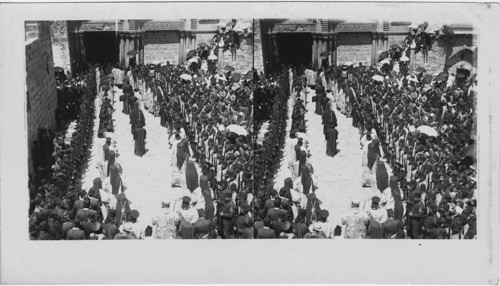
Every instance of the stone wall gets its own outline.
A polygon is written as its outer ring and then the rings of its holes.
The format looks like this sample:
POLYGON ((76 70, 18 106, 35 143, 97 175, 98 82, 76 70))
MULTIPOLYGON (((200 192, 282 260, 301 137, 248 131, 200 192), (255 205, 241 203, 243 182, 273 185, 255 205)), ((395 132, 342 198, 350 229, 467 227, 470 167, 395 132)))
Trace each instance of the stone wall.
POLYGON ((254 32, 254 67, 260 74, 260 71, 264 71, 263 55, 262 46, 262 37, 260 27, 260 22, 256 19, 254 22, 254 28, 253 26, 254 32))
POLYGON ((433 45, 432 49, 428 52, 428 58, 425 63, 422 53, 415 54, 414 68, 421 67, 426 68, 427 73, 434 74, 442 71, 445 69, 445 65, 448 67, 452 65, 455 61, 450 61, 450 57, 455 53, 461 50, 466 47, 474 44, 472 35, 457 35, 453 40, 449 41, 436 41, 433 45))
POLYGON ((38 22, 38 37, 27 39, 25 47, 26 58, 27 108, 27 128, 28 132, 27 136, 28 150, 28 164, 31 171, 32 166, 31 151, 32 142, 37 138, 38 128, 54 129, 56 127, 55 112, 57 105, 57 100, 56 85, 55 81, 50 26, 50 22, 38 22))
POLYGON ((372 41, 370 33, 353 33, 351 34, 339 34, 337 37, 337 63, 342 64, 345 62, 349 61, 355 64, 360 62, 364 65, 371 65, 371 59, 372 41))
POLYGON ((154 63, 164 63, 168 61, 172 64, 178 64, 179 55, 180 37, 178 31, 149 31, 144 34, 144 60, 145 64, 154 63))
POLYGON ((223 61, 221 67, 223 68, 228 65, 229 65, 235 68, 235 72, 240 73, 243 75, 252 69, 253 65, 253 55, 254 43, 252 35, 251 37, 243 38, 241 42, 240 47, 236 53, 236 59, 234 62, 231 58, 231 53, 229 50, 223 53, 223 61))
POLYGON ((71 67, 68 38, 67 26, 66 21, 56 21, 51 23, 50 29, 51 31, 52 48, 54 60, 54 65, 60 67, 64 68, 66 70, 71 70, 71 67))

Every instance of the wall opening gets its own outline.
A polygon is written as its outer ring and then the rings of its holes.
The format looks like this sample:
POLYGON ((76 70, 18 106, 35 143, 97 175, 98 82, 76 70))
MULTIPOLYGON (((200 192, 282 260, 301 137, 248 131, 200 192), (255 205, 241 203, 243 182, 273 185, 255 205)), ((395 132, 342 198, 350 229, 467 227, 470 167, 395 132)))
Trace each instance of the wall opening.
POLYGON ((277 41, 279 57, 279 61, 281 64, 304 65, 308 66, 312 64, 312 51, 313 41, 311 33, 282 33, 278 35, 277 41))
POLYGON ((98 63, 104 66, 106 66, 108 63, 115 64, 119 61, 119 40, 114 31, 108 32, 84 32, 85 53, 87 62, 93 64, 98 63))

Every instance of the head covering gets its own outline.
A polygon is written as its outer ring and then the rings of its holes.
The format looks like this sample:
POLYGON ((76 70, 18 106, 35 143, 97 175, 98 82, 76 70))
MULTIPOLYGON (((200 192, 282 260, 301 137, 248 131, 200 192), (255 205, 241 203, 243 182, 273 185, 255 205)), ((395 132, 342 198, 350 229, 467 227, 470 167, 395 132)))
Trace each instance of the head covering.
POLYGON ((388 174, 387 170, 383 161, 379 161, 377 164, 376 177, 377 188, 378 188, 380 192, 382 192, 389 186, 388 181, 388 174))

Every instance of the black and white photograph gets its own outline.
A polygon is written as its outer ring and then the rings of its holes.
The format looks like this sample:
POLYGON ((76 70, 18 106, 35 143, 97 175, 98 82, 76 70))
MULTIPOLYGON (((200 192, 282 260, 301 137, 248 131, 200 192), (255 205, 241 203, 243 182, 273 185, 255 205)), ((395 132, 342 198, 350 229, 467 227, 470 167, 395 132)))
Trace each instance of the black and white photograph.
POLYGON ((100 284, 229 283, 498 284, 498 192, 500 156, 500 101, 495 94, 500 33, 495 31, 500 13, 498 3, 358 2, 223 2, 132 2, 12 3, 0 6, 0 25, 5 41, 0 41, 0 80, 6 96, 1 97, 1 182, 0 281, 10 284, 96 283, 100 284), (83 273, 94 273, 87 281, 83 273))

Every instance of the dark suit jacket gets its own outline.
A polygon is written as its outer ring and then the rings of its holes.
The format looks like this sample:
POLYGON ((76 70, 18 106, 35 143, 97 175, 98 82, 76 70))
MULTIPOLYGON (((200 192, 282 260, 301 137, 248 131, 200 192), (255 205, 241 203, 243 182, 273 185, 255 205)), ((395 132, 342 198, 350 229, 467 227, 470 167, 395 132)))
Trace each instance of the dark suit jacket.
POLYGON ((65 239, 70 240, 85 240, 85 233, 84 231, 79 229, 74 229, 74 228, 69 231, 68 230, 67 238, 65 239))
POLYGON ((117 226, 113 223, 106 223, 102 225, 103 234, 109 239, 115 239, 113 238, 117 235, 116 234, 120 233, 120 232, 117 226))
POLYGON ((294 232, 294 233, 297 237, 301 239, 305 237, 303 236, 310 231, 309 230, 305 223, 293 223, 292 225, 294 232))
POLYGON ((272 239, 277 238, 276 233, 275 231, 269 228, 265 227, 262 228, 258 230, 257 238, 260 239, 272 239))
POLYGON ((77 211, 74 221, 77 222, 83 222, 87 221, 87 219, 90 213, 94 213, 95 212, 89 209, 81 209, 77 211))

